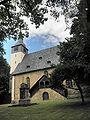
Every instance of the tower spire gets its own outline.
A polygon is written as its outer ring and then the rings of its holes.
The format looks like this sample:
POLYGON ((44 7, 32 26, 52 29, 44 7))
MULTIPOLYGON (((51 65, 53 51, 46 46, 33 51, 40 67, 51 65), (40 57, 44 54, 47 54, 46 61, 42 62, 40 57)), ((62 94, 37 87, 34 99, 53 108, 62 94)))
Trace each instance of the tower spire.
POLYGON ((10 63, 11 69, 10 73, 12 73, 15 69, 19 63, 21 63, 25 55, 28 53, 28 48, 27 50, 25 43, 24 45, 23 39, 19 39, 15 44, 15 45, 11 47, 11 58, 10 63))

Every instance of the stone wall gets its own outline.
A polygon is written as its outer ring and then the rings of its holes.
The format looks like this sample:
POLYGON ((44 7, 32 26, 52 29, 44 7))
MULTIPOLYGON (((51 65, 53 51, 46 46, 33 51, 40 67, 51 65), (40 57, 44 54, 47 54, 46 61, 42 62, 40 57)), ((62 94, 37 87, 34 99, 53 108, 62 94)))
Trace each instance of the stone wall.
MULTIPOLYGON (((14 96, 14 101, 19 101, 20 97, 20 86, 22 83, 26 83, 27 82, 26 79, 28 76, 30 79, 30 88, 44 75, 44 71, 46 70, 39 70, 41 71, 36 71, 28 73, 18 75, 14 76, 14 90, 13 94, 15 94, 11 96, 14 96)), ((47 70, 49 74, 51 73, 53 69, 49 69, 47 70)), ((34 102, 34 97, 33 100, 34 102)), ((39 92, 40 92, 40 91, 39 90, 39 92)), ((56 95, 56 92, 55 93, 56 95)), ((54 93, 53 92, 53 94, 54 94, 54 93)), ((54 96, 55 98, 55 95, 54 96)), ((36 98, 35 97, 35 99, 36 99, 36 98)), ((40 99, 41 101, 41 98, 40 99)))
POLYGON ((44 89, 39 89, 39 91, 31 98, 31 102, 38 102, 43 101, 43 93, 46 92, 49 94, 49 100, 56 100, 57 99, 64 100, 64 97, 62 96, 58 93, 50 88, 42 88, 44 89))

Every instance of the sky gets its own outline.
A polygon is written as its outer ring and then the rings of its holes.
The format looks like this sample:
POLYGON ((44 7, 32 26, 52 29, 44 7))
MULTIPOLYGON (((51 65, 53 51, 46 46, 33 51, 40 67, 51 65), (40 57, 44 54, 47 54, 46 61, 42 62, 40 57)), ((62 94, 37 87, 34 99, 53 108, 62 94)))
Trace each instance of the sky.
MULTIPOLYGON (((29 49, 29 53, 35 52, 43 49, 48 48, 55 46, 60 42, 64 41, 66 37, 67 37, 71 36, 69 34, 69 30, 67 29, 66 31, 66 26, 64 16, 61 15, 57 21, 55 21, 55 19, 49 15, 48 14, 48 19, 49 17, 48 21, 45 22, 44 25, 39 25, 41 26, 37 29, 36 29, 34 24, 30 24, 32 23, 26 18, 24 18, 25 22, 27 22, 29 26, 29 38, 24 38, 24 43, 25 43, 27 48, 29 49)), ((6 58, 8 63, 10 63, 10 62, 11 46, 15 44, 15 41, 12 39, 8 40, 10 39, 6 39, 6 41, 4 43, 4 47, 6 54, 4 57, 6 58)))

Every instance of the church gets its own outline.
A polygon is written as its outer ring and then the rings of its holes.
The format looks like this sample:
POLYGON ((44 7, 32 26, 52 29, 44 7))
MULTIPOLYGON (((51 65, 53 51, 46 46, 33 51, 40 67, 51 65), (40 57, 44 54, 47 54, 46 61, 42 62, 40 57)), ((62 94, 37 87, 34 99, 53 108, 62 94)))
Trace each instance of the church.
POLYGON ((59 62, 59 56, 57 55, 58 49, 59 48, 55 47, 44 49, 43 50, 31 53, 28 53, 28 48, 26 48, 26 46, 23 42, 23 40, 18 40, 15 45, 14 44, 11 48, 11 59, 10 63, 11 69, 10 73, 11 75, 11 102, 14 103, 19 103, 20 99, 24 99, 26 95, 27 97, 28 95, 28 100, 29 98, 31 102, 36 102, 46 100, 63 99, 65 98, 61 95, 55 90, 51 88, 51 82, 49 78, 51 73, 54 69, 54 65, 58 64, 59 62), (25 93, 24 94, 25 87, 26 85, 26 91, 29 91, 25 93))

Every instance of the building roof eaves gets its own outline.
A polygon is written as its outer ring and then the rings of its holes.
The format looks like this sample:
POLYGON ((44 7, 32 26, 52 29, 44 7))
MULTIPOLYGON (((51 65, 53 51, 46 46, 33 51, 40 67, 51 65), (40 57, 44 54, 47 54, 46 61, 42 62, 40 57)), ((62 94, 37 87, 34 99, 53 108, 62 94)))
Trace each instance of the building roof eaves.
POLYGON ((14 73, 14 72, 10 74, 13 76, 22 74, 29 73, 33 72, 38 71, 49 69, 53 68, 51 69, 56 68, 54 66, 52 67, 53 66, 41 69, 34 70, 28 71, 24 71, 20 73, 14 73))

